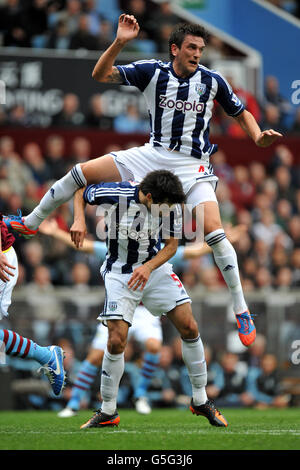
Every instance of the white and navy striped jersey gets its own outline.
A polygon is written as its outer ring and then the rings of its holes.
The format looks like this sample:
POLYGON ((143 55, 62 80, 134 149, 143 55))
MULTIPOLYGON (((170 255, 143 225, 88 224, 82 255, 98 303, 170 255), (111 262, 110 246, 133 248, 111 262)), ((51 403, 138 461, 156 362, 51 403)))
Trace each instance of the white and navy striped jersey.
POLYGON ((119 183, 104 183, 89 185, 84 192, 84 201, 91 205, 101 205, 105 210, 105 218, 107 234, 107 253, 103 268, 109 271, 120 273, 131 273, 135 267, 145 263, 154 257, 160 249, 160 239, 161 233, 164 238, 172 237, 179 238, 182 231, 181 209, 179 205, 174 206, 174 211, 170 212, 170 216, 157 217, 147 210, 146 206, 140 203, 138 195, 139 189, 134 183, 126 182, 119 183))
POLYGON ((143 92, 147 103, 150 120, 150 143, 154 146, 161 146, 172 149, 197 158, 208 159, 210 155, 217 151, 217 145, 209 143, 209 125, 215 100, 220 104, 228 115, 237 116, 245 109, 243 104, 233 92, 231 87, 221 74, 200 64, 195 72, 187 78, 184 79, 176 75, 171 62, 167 63, 157 60, 142 60, 127 65, 117 66, 125 85, 135 86, 143 92))

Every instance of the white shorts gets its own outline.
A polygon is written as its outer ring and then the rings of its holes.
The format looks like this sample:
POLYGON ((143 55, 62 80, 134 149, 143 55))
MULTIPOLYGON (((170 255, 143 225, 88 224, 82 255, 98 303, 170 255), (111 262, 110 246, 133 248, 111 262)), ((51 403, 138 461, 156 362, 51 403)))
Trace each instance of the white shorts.
POLYGON ((199 200, 196 205, 202 202, 213 200, 217 201, 214 193, 215 187, 218 177, 211 172, 210 167, 209 160, 203 161, 176 151, 170 151, 162 147, 152 147, 149 143, 139 147, 134 147, 130 149, 122 151, 112 152, 117 167, 121 175, 123 181, 134 180, 132 181, 140 182, 148 172, 160 169, 169 170, 178 176, 182 183, 185 194, 187 194, 187 199, 186 203, 189 204, 190 190, 196 185, 201 182, 197 196, 199 200), (206 185, 208 189, 204 191, 203 182, 211 182, 211 185, 206 185))
POLYGON ((6 282, 0 281, 0 321, 4 316, 8 316, 8 309, 11 304, 11 299, 13 288, 15 287, 18 277, 18 262, 16 252, 12 246, 7 250, 9 251, 4 252, 8 263, 15 267, 15 269, 10 271, 14 272, 14 276, 10 276, 10 280, 6 282))
POLYGON ((106 323, 107 320, 123 320, 132 325, 134 313, 138 305, 142 302, 152 315, 159 316, 172 310, 177 306, 191 301, 183 285, 177 276, 172 270, 172 264, 166 263, 152 272, 146 285, 142 292, 140 289, 134 290, 128 288, 128 282, 133 273, 127 274, 120 274, 112 272, 105 272, 105 268, 100 270, 103 277, 105 285, 106 295, 103 311, 97 319, 106 323))
MULTIPOLYGON (((160 318, 152 315, 145 307, 140 305, 136 309, 134 313, 133 321, 131 329, 129 327, 128 339, 134 338, 135 340, 144 345, 148 339, 153 338, 161 342, 163 338, 162 333, 162 329, 161 325, 160 318)), ((108 328, 101 323, 97 328, 96 334, 92 342, 92 348, 96 349, 105 350, 108 338, 108 328)))

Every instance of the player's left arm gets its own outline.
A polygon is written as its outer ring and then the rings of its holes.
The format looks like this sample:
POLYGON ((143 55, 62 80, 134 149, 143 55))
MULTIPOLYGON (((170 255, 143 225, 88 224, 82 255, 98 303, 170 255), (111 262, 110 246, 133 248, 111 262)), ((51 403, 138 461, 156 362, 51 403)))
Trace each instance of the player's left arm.
POLYGON ((282 134, 272 129, 264 130, 266 131, 261 131, 261 130, 253 115, 249 111, 245 110, 234 118, 240 126, 248 135, 254 141, 257 146, 262 147, 267 147, 274 143, 277 139, 283 137, 282 134))
POLYGON ((165 246, 150 260, 141 266, 135 269, 128 283, 128 287, 130 288, 143 290, 153 270, 154 270, 161 266, 174 256, 176 252, 178 245, 178 239, 171 237, 165 240, 165 246))
POLYGON ((85 188, 80 188, 74 195, 74 201, 73 199, 74 209, 74 220, 72 225, 70 229, 71 239, 77 249, 83 246, 84 239, 87 232, 85 218, 85 207, 86 203, 84 200, 83 195, 85 188))

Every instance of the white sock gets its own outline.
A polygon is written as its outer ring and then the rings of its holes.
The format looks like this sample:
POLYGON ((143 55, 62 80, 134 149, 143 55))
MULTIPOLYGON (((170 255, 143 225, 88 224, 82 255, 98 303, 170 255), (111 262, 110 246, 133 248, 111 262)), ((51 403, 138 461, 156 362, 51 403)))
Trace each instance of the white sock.
POLYGON ((102 364, 101 385, 100 390, 103 402, 102 403, 102 410, 105 414, 112 415, 115 411, 117 407, 117 398, 119 387, 119 383, 123 374, 124 370, 124 353, 118 354, 112 354, 108 352, 106 347, 102 364))
POLYGON ((54 183, 54 185, 47 192, 41 200, 38 206, 28 215, 24 219, 25 224, 29 229, 36 230, 45 218, 58 207, 72 198, 74 193, 80 188, 85 186, 87 183, 79 163, 75 167, 62 178, 54 183))
POLYGON ((197 406, 204 404, 207 400, 207 396, 206 392, 205 387, 207 383, 207 370, 202 341, 199 334, 198 338, 191 340, 182 339, 182 356, 185 364, 187 368, 192 387, 193 403, 197 406))
POLYGON ((214 258, 216 263, 219 268, 230 291, 232 297, 234 313, 238 314, 244 312, 248 309, 244 296, 240 280, 238 264, 236 253, 232 245, 226 237, 226 235, 223 229, 218 229, 205 236, 205 241, 213 250, 214 258))

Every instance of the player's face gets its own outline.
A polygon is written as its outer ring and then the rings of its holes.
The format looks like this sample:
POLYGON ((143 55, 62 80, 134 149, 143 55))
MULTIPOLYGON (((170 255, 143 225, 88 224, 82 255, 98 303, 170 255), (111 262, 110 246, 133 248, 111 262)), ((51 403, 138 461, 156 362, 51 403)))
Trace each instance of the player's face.
POLYGON ((187 35, 184 39, 180 49, 174 43, 171 49, 172 53, 175 58, 173 62, 173 67, 176 74, 181 77, 184 78, 190 75, 195 72, 199 64, 201 56, 205 48, 205 44, 203 38, 191 35, 187 35))

